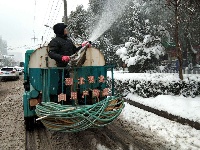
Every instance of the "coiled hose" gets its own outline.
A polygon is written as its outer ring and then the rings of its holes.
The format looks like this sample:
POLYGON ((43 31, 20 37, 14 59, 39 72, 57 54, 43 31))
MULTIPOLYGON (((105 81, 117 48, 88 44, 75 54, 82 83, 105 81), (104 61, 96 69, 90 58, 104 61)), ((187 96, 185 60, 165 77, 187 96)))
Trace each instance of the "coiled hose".
POLYGON ((42 122, 48 129, 56 131, 65 132, 76 132, 84 130, 88 128, 91 128, 102 127, 110 123, 117 117, 118 117, 124 107, 124 100, 119 97, 111 96, 95 104, 91 105, 83 105, 75 106, 63 105, 52 102, 43 102, 40 104, 36 105, 36 113, 39 118, 37 119, 42 121, 42 122))

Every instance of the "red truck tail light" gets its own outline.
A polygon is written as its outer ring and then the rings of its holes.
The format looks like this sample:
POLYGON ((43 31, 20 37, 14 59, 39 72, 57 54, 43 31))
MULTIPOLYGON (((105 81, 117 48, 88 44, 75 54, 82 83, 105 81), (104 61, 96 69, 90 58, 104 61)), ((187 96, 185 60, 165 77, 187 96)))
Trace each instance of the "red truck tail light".
POLYGON ((11 73, 15 73, 15 71, 11 71, 11 73))

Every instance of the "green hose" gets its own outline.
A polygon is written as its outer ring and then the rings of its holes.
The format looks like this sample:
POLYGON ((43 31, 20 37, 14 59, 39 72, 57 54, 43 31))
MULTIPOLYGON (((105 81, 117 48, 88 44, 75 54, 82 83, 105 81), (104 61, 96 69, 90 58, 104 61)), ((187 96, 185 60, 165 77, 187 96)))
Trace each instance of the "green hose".
POLYGON ((94 128, 101 127, 105 126, 110 123, 116 118, 118 117, 124 107, 124 100, 119 97, 111 96, 95 104, 91 105, 83 105, 75 106, 67 105, 63 105, 52 102, 43 102, 40 104, 36 105, 36 113, 39 118, 36 120, 41 120, 42 122, 48 129, 56 131, 65 132, 76 132, 84 130, 90 128, 94 128))

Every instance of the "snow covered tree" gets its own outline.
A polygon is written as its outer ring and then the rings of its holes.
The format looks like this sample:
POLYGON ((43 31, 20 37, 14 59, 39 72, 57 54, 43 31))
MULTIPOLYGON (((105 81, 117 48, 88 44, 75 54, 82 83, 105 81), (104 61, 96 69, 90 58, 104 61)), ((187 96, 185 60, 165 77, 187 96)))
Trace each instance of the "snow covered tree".
POLYGON ((109 0, 89 0, 89 7, 91 11, 92 12, 96 15, 100 15, 102 13, 104 6, 107 2, 109 0))
MULTIPOLYGON (((154 47, 161 44, 159 43, 173 43, 176 41, 175 34, 175 26, 176 22, 174 18, 178 18, 174 14, 174 5, 176 0, 158 0, 160 1, 152 0, 143 0, 141 1, 130 1, 129 5, 126 6, 126 9, 107 31, 106 30, 96 42, 97 47, 101 49, 110 61, 113 61, 113 52, 115 52, 115 46, 123 44, 131 37, 133 37, 139 41, 139 45, 136 47, 141 46, 140 50, 147 48, 154 47), (152 39, 152 41, 147 43, 143 42, 148 38, 152 39), (150 20, 147 22, 152 22, 149 24, 144 20, 150 20)), ((190 47, 192 49, 191 45, 199 43, 199 27, 198 25, 200 22, 198 17, 200 8, 198 10, 197 0, 188 1, 180 0, 181 3, 179 9, 179 13, 177 14, 179 17, 178 23, 179 27, 178 31, 179 35, 179 42, 182 50, 185 52, 186 47, 190 47), (192 11, 192 16, 187 14, 192 11), (187 34, 184 33, 187 31, 187 34), (182 19, 179 18, 186 18, 182 19)), ((75 12, 71 15, 69 21, 74 30, 78 33, 76 37, 83 37, 84 34, 87 41, 88 37, 87 36, 92 34, 96 30, 95 27, 96 23, 100 20, 102 13, 104 10, 104 6, 109 0, 90 0, 88 10, 86 11, 81 8, 77 9, 76 14, 75 12)), ((155 60, 154 65, 158 64, 158 60, 156 60, 158 57, 153 58, 153 52, 151 61, 155 60)), ((133 50, 127 55, 133 56, 134 54, 133 50)), ((138 70, 144 71, 145 69, 140 66, 142 69, 138 70)), ((104 24, 99 25, 103 28, 104 24)), ((149 66, 151 69, 156 67, 149 66)), ((109 1, 110 5, 113 3, 109 1)), ((113 1, 114 3, 119 1, 113 1)), ((163 50, 163 46, 160 50, 163 50)), ((119 3, 121 4, 121 0, 119 3)), ((143 63, 139 63, 140 65, 143 63)))
POLYGON ((180 27, 179 36, 181 37, 180 40, 183 51, 183 54, 185 51, 188 62, 188 64, 196 65, 199 62, 196 62, 196 57, 197 51, 193 47, 199 45, 200 41, 199 40, 200 32, 200 28, 198 24, 200 23, 200 18, 198 17, 200 14, 200 1, 194 0, 190 0, 192 1, 182 1, 180 9, 180 27))
MULTIPOLYGON (((120 57, 125 63, 128 67, 130 72, 145 72, 149 70, 156 70, 160 62, 160 56, 163 56, 165 53, 165 48, 162 46, 161 41, 163 37, 167 37, 167 33, 165 29, 165 28, 160 25, 153 25, 149 19, 144 19, 147 17, 142 13, 141 13, 140 9, 142 9, 141 5, 140 4, 138 8, 137 6, 133 15, 134 19, 131 26, 132 31, 130 35, 134 36, 130 38, 129 37, 129 41, 125 43, 125 47, 121 48, 122 49, 117 50, 116 54, 120 56, 120 57)), ((131 16, 130 14, 128 18, 130 18, 131 16)), ((130 22, 129 19, 126 20, 130 22)))
POLYGON ((157 38, 151 35, 146 35, 141 43, 138 39, 132 38, 129 39, 129 42, 126 42, 124 47, 116 51, 116 54, 119 55, 123 62, 125 62, 129 68, 129 72, 145 72, 151 70, 155 70, 159 63, 159 60, 160 56, 164 55, 165 52, 163 47, 160 42, 160 39, 155 39, 157 38))
POLYGON ((88 13, 83 7, 83 5, 78 5, 80 6, 77 6, 75 11, 71 11, 71 12, 68 19, 68 27, 70 30, 72 34, 71 36, 75 41, 76 43, 80 43, 87 39, 87 35, 88 36, 86 32, 87 32, 88 24, 88 13))
POLYGON ((166 38, 169 40, 163 39, 162 38, 162 43, 164 43, 165 47, 167 47, 168 41, 172 43, 176 43, 176 47, 174 48, 176 52, 177 58, 179 61, 179 74, 181 80, 183 78, 182 73, 182 66, 183 58, 188 60, 188 54, 194 55, 194 60, 195 58, 195 50, 192 45, 198 45, 200 30, 199 26, 198 25, 200 22, 199 17, 198 17, 200 13, 200 1, 198 0, 158 0, 160 1, 152 0, 142 0, 145 2, 142 6, 142 8, 140 12, 152 22, 152 24, 156 25, 160 25, 164 28, 166 29, 170 38, 166 38))
POLYGON ((195 52, 192 46, 191 41, 190 27, 191 27, 190 25, 192 21, 193 16, 198 9, 199 11, 199 4, 200 4, 199 0, 185 1, 187 0, 166 0, 167 2, 167 4, 170 9, 170 10, 174 12, 174 22, 173 26, 174 30, 174 39, 176 46, 176 53, 179 64, 179 77, 182 81, 183 79, 183 75, 182 71, 183 65, 183 54, 185 51, 186 55, 187 55, 189 48, 194 54, 195 52))
POLYGON ((135 34, 134 31, 136 29, 142 28, 140 23, 139 8, 135 1, 131 1, 130 0, 129 5, 127 5, 125 10, 121 16, 121 17, 116 20, 116 21, 110 29, 110 33, 108 34, 112 35, 112 41, 114 45, 119 45, 123 43, 124 44, 130 37, 134 37, 138 35, 139 34, 135 34))

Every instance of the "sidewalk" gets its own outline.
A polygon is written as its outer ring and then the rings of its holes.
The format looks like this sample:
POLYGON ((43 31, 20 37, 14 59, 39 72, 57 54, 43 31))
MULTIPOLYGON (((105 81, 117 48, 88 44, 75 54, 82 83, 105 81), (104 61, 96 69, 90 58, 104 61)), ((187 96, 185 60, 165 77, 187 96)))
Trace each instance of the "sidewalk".
POLYGON ((181 96, 161 95, 158 96, 154 98, 143 98, 136 95, 130 93, 124 98, 129 100, 128 102, 135 106, 148 111, 152 112, 156 114, 164 117, 170 119, 179 120, 177 121, 183 124, 188 124, 193 127, 199 130, 200 130, 200 97, 192 98, 188 97, 188 98, 181 96))

